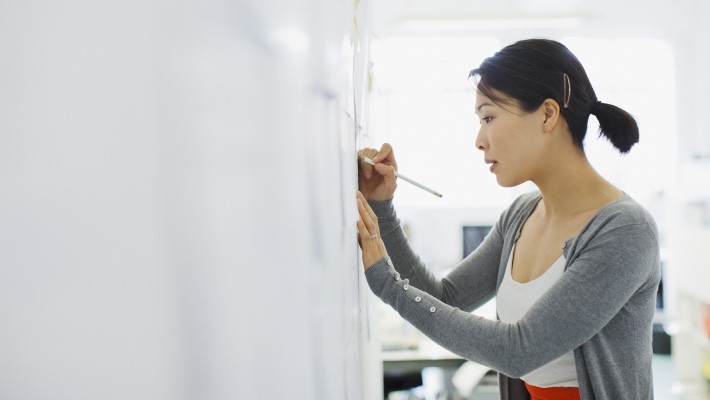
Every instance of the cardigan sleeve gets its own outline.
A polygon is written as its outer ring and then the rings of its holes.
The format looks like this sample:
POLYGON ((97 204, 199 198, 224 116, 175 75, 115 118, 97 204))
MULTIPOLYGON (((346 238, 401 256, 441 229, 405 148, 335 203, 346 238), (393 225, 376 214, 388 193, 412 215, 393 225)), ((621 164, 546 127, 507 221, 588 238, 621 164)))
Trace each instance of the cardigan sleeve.
POLYGON ((410 246, 407 238, 400 226, 400 221, 397 216, 391 200, 380 202, 369 202, 378 219, 380 233, 392 263, 397 266, 397 271, 402 279, 407 279, 411 285, 420 289, 446 304, 468 311, 472 311, 485 303, 494 296, 496 288, 499 263, 503 245, 503 238, 498 229, 498 224, 492 229, 483 242, 476 250, 458 265, 445 277, 441 279, 436 278, 410 246))
MULTIPOLYGON (((374 293, 427 336, 445 348, 465 358, 493 368, 511 377, 520 377, 578 347, 600 331, 618 314, 623 313, 628 300, 637 293, 652 293, 639 288, 657 285, 658 243, 654 224, 650 221, 628 221, 613 215, 588 234, 590 239, 578 243, 575 256, 558 282, 536 302, 517 323, 508 323, 489 320, 463 311, 457 301, 443 302, 441 293, 446 291, 424 273, 421 264, 417 264, 408 247, 391 252, 396 258, 382 258, 366 271, 367 281, 374 293), (401 268, 407 271, 404 279, 400 279, 395 268, 401 268), (426 293, 433 288, 436 295, 426 293)), ((385 240, 388 251, 392 245, 405 246, 397 241, 385 240)), ((455 293, 453 299, 467 299, 466 294, 455 293)), ((500 239, 486 239, 491 247, 500 239)), ((464 265, 463 269, 475 270, 477 268, 464 265)), ((470 275, 469 279, 476 280, 476 276, 470 275)))

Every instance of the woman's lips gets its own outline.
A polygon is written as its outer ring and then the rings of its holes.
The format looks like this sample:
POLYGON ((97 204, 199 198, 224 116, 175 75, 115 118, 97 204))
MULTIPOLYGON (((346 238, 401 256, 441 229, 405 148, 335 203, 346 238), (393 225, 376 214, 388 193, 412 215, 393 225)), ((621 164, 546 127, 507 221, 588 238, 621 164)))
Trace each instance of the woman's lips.
POLYGON ((490 172, 493 172, 497 166, 498 162, 493 160, 485 160, 486 164, 491 164, 490 168, 490 172))

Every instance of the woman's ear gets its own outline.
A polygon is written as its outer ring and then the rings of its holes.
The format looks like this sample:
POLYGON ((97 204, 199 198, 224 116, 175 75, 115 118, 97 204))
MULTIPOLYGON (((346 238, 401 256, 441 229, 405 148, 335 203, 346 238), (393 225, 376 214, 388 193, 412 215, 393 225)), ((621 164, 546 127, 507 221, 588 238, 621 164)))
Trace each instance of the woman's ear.
POLYGON ((560 106, 555 100, 547 98, 543 103, 541 107, 543 108, 545 118, 543 122, 543 131, 550 131, 554 128, 558 121, 560 117, 560 106))

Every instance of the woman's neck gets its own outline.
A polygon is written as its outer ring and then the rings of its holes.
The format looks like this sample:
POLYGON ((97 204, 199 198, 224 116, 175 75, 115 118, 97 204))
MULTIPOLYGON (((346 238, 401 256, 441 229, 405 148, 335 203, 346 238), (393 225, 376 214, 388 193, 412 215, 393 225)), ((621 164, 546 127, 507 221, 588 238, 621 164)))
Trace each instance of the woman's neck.
POLYGON ((623 196, 623 192, 615 187, 596 172, 583 153, 579 152, 568 157, 560 157, 556 165, 550 165, 542 176, 533 181, 541 191, 544 214, 546 219, 555 220, 562 218, 567 218, 601 208, 610 202, 623 196))

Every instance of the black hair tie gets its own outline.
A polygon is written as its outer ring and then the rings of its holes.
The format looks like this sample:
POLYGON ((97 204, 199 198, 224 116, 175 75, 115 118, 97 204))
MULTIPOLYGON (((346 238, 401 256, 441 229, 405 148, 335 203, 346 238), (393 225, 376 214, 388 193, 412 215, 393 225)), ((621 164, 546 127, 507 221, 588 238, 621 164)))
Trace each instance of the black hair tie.
POLYGON ((601 101, 597 100, 593 105, 591 110, 591 114, 592 114, 596 115, 598 108, 601 103, 601 101))

